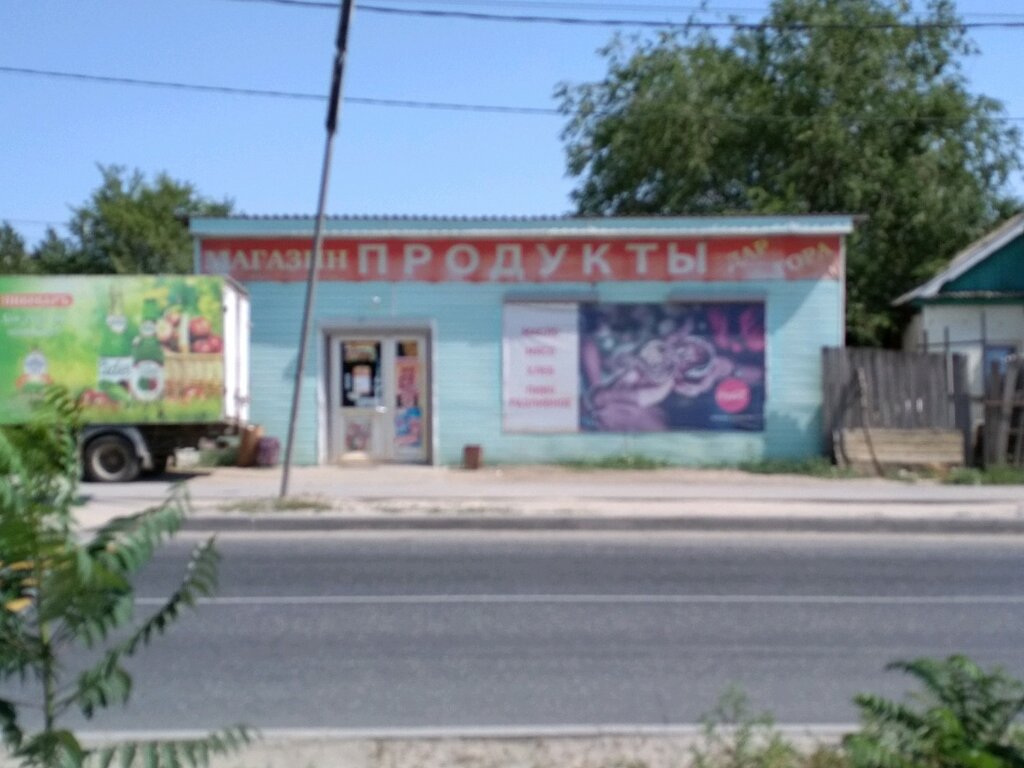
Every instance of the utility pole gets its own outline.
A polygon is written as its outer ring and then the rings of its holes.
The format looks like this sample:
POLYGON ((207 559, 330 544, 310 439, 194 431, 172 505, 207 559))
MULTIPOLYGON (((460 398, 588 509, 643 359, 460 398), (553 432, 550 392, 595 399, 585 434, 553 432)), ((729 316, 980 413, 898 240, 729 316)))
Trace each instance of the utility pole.
POLYGON ((318 270, 323 248, 323 232, 334 137, 337 129, 341 100, 341 93, 348 36, 354 0, 341 0, 340 12, 326 122, 326 139, 311 257, 308 270, 302 328, 301 332, 283 467, 280 495, 282 499, 288 496, 291 465, 308 342, 311 328, 318 270))

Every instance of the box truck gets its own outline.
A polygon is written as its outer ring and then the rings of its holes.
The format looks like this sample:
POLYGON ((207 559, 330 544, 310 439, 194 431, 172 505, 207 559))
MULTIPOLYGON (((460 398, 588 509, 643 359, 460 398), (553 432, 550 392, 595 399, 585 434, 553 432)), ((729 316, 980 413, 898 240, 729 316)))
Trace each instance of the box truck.
POLYGON ((177 448, 196 446, 203 437, 216 437, 239 429, 247 422, 249 406, 249 296, 239 285, 223 277, 171 275, 61 276, 0 275, 0 424, 15 425, 29 420, 49 385, 63 386, 79 404, 83 421, 80 446, 84 477, 92 481, 125 482, 145 471, 162 471, 177 448))

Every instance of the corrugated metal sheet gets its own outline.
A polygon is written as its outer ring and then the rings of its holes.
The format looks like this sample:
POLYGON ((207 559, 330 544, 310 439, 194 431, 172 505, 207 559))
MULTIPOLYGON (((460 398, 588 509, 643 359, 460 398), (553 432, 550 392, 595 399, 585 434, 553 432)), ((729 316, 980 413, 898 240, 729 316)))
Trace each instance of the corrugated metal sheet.
MULTIPOLYGON (((534 234, 555 233, 562 235, 579 235, 643 233, 647 235, 703 236, 807 234, 846 234, 852 231, 855 217, 843 213, 787 216, 631 217, 439 217, 417 216, 357 216, 331 217, 325 220, 325 234, 368 235, 395 234, 442 236, 452 233, 490 235, 529 231, 534 234)), ((312 236, 315 220, 310 216, 237 216, 233 217, 197 217, 190 220, 190 233, 201 237, 238 236, 312 236)))

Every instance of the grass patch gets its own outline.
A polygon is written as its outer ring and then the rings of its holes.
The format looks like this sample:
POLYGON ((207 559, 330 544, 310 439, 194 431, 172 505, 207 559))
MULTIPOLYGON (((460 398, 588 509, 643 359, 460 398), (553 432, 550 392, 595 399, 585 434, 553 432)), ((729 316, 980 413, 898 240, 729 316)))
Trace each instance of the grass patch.
POLYGON ((578 459, 559 462, 559 466, 571 469, 584 470, 605 470, 609 469, 636 470, 651 470, 665 468, 673 465, 668 462, 642 455, 631 455, 623 455, 609 456, 590 459, 578 459))
POLYGON ((792 474, 826 478, 846 478, 859 476, 854 470, 837 467, 825 457, 810 457, 799 459, 763 459, 755 461, 741 462, 735 467, 743 471, 756 474, 792 474))
POLYGON ((310 511, 321 512, 333 509, 333 505, 324 499, 316 497, 290 497, 282 498, 277 497, 250 499, 246 499, 225 503, 218 506, 218 510, 227 512, 260 513, 298 511, 310 511))
POLYGON ((511 516, 516 514, 517 510, 507 507, 495 507, 472 503, 466 505, 456 502, 448 506, 437 504, 420 505, 420 503, 411 500, 406 504, 396 504, 390 503, 374 504, 372 508, 377 513, 389 515, 421 515, 425 516, 444 515, 483 516, 511 516))
MULTIPOLYGON (((757 474, 792 474, 828 478, 848 478, 861 476, 852 469, 837 467, 824 457, 810 457, 801 459, 766 459, 746 461, 735 464, 693 465, 692 469, 734 469, 757 474)), ((636 454, 624 454, 596 458, 567 460, 558 462, 558 466, 579 470, 651 470, 680 466, 667 461, 636 454)))
POLYGON ((944 480, 947 484, 962 485, 1024 485, 1024 469, 1015 467, 999 466, 985 469, 981 469, 964 467, 952 469, 944 480))
POLYGON ((809 751, 801 751, 777 729, 770 713, 757 713, 753 711, 745 694, 733 686, 722 696, 711 711, 702 716, 701 736, 690 750, 690 760, 687 764, 693 768, 850 768, 851 764, 840 750, 818 745, 809 751))
POLYGON ((199 451, 198 466, 203 467, 213 467, 236 466, 238 462, 238 457, 239 451, 238 446, 228 446, 224 447, 204 449, 199 451))

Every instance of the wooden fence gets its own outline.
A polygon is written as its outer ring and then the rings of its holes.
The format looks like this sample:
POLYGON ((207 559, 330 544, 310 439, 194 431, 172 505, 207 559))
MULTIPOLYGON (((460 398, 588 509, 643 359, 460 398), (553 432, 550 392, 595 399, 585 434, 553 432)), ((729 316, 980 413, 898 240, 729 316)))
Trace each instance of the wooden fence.
POLYGON ((1015 354, 1007 358, 1003 367, 996 362, 988 372, 986 391, 984 401, 983 454, 985 466, 1009 465, 1024 468, 1024 358, 1015 354))
POLYGON ((823 352, 823 439, 827 452, 842 461, 845 447, 855 439, 862 442, 876 469, 880 468, 881 456, 892 456, 892 463, 963 463, 971 454, 971 428, 965 357, 956 354, 918 353, 866 348, 825 348, 823 352))

